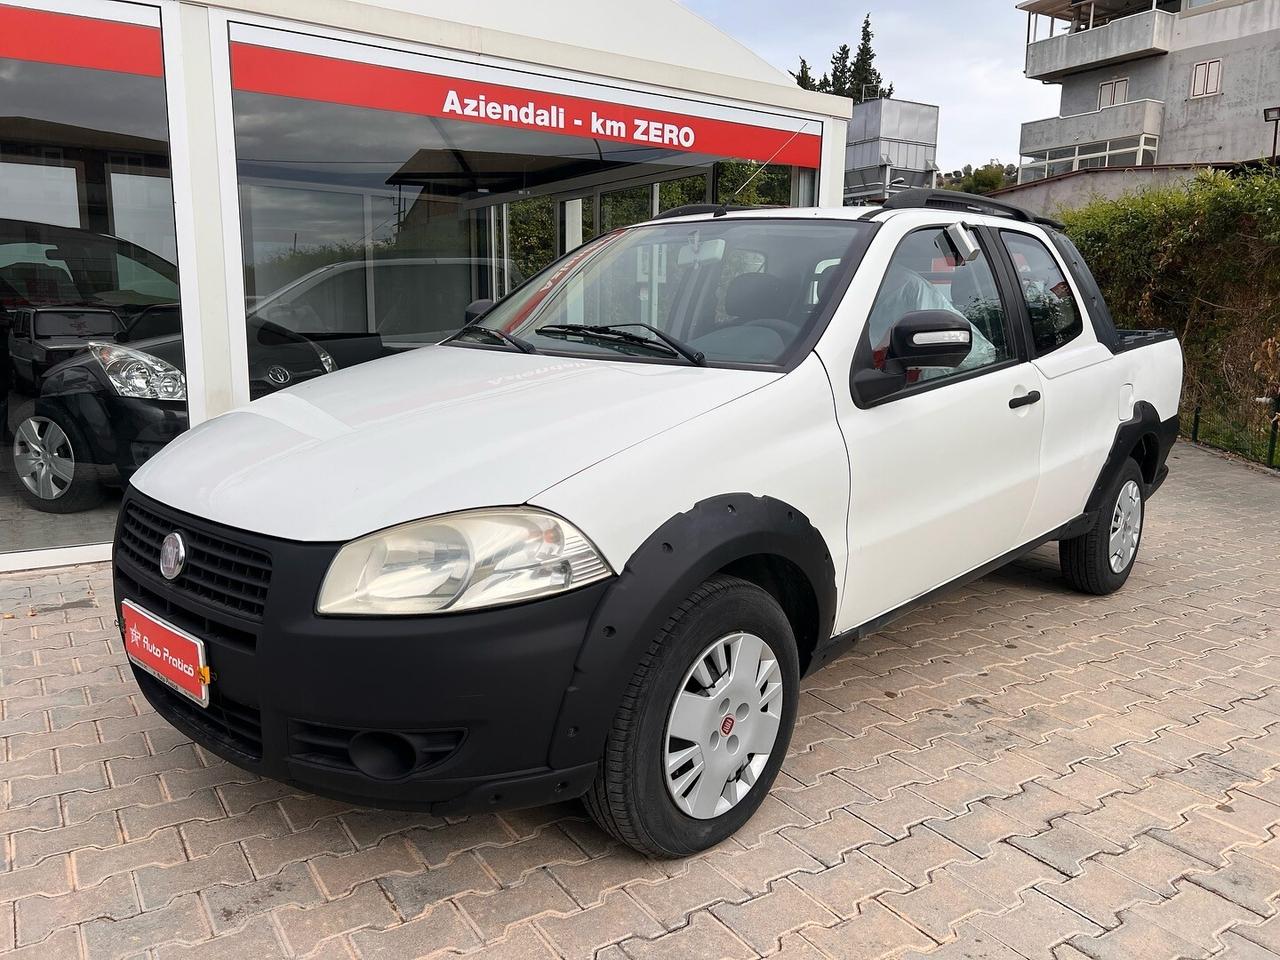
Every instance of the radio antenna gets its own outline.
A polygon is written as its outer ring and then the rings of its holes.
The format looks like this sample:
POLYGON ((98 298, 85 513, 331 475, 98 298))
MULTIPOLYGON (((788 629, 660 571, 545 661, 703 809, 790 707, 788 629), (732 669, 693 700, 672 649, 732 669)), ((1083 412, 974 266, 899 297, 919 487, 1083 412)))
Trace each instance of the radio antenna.
POLYGON ((727 207, 729 203, 738 197, 741 192, 774 161, 779 154, 784 151, 805 128, 813 121, 805 120, 799 128, 773 153, 771 157, 753 172, 733 193, 727 200, 723 201, 714 216, 722 216, 728 213, 727 207))

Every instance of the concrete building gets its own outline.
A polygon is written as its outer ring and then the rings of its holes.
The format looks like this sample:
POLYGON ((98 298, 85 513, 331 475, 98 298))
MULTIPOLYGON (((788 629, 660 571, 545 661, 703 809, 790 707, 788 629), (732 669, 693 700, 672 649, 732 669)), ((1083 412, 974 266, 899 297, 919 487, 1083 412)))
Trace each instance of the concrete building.
MULTIPOLYGON (((106 559, 122 480, 180 432, 287 384, 437 341, 462 324, 468 302, 499 297, 583 241, 686 203, 727 199, 763 164, 752 202, 835 206, 843 201, 849 100, 801 90, 789 77, 673 0, 495 0, 470 4, 414 0, 0 0, 0 570, 106 559), (88 374, 74 390, 58 387, 62 357, 88 374), (65 353, 51 355, 42 344, 56 339, 65 353)), ((636 283, 666 284, 667 272, 650 277, 638 263, 636 283)))
POLYGON ((1113 188, 1128 189, 1158 177, 1190 176, 1198 167, 1256 160, 1272 153, 1272 127, 1263 120, 1263 109, 1280 105, 1280 0, 1025 0, 1017 6, 1027 14, 1026 76, 1062 87, 1059 115, 1022 124, 1020 186, 1007 191, 1032 204, 1047 188, 1026 189, 1026 185, 1072 177, 1077 182, 1056 184, 1051 191, 1060 203, 1113 188), (1081 172, 1102 169, 1133 172, 1129 176, 1081 177, 1081 172))
POLYGON ((848 130, 844 199, 846 206, 882 200, 895 193, 915 187, 935 186, 938 172, 936 161, 939 120, 938 106, 897 99, 874 99, 855 105, 848 130))

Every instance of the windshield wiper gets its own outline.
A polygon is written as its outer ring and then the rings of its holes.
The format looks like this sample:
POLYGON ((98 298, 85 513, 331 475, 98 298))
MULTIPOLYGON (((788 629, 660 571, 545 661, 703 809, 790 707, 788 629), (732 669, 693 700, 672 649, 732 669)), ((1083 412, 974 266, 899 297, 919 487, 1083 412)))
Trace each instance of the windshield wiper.
POLYGON ((525 354, 533 354, 538 352, 534 345, 523 339, 507 333, 499 329, 480 326, 474 324, 464 327, 448 339, 453 340, 459 339, 465 334, 473 332, 482 332, 488 334, 495 339, 511 346, 525 354))
POLYGON ((604 325, 605 329, 636 326, 641 327, 649 331, 691 363, 697 366, 706 366, 705 354, 653 325, 641 322, 632 322, 630 323, 619 323, 604 325))
POLYGON ((650 324, 637 322, 603 325, 567 324, 548 324, 534 331, 540 335, 569 335, 574 334, 606 340, 614 340, 631 345, 662 349, 674 356, 678 355, 696 366, 706 366, 705 355, 650 324), (639 326, 652 332, 659 339, 655 340, 617 328, 629 326, 639 326))

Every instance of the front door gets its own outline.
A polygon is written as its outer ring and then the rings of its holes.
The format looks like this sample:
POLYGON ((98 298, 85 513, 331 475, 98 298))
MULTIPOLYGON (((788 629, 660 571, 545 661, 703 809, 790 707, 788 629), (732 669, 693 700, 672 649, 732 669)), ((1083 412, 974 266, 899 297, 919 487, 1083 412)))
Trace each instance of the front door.
POLYGON ((896 247, 862 333, 854 365, 883 366, 889 332, 895 322, 913 311, 940 310, 960 314, 970 322, 973 348, 958 368, 910 370, 901 389, 870 403, 837 388, 837 406, 849 451, 851 486, 848 537, 850 559, 839 625, 845 630, 864 623, 1017 548, 1037 490, 1043 422, 1040 375, 1026 357, 1014 316, 999 286, 986 249, 966 263, 940 226, 910 231, 896 247))

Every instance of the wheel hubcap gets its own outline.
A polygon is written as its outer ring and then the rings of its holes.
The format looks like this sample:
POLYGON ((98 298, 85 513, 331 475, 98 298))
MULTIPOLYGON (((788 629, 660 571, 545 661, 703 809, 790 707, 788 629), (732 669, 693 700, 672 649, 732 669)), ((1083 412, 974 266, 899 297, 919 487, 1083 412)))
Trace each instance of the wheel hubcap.
POLYGON ((68 437, 59 425, 48 418, 33 416, 23 421, 17 429, 13 444, 13 458, 16 474, 29 491, 42 499, 53 500, 63 495, 73 482, 75 463, 74 454, 68 437))
POLYGON ((1131 480, 1124 484, 1117 499, 1110 528, 1109 547, 1110 566, 1114 573, 1120 573, 1128 567, 1134 558, 1140 537, 1143 518, 1141 492, 1136 482, 1131 480))
POLYGON ((738 631, 716 640, 701 653, 686 675, 670 711, 665 739, 665 778, 670 795, 682 812, 698 819, 712 819, 728 811, 746 796, 762 774, 777 741, 783 706, 782 673, 775 654, 763 639, 753 634, 738 631))

